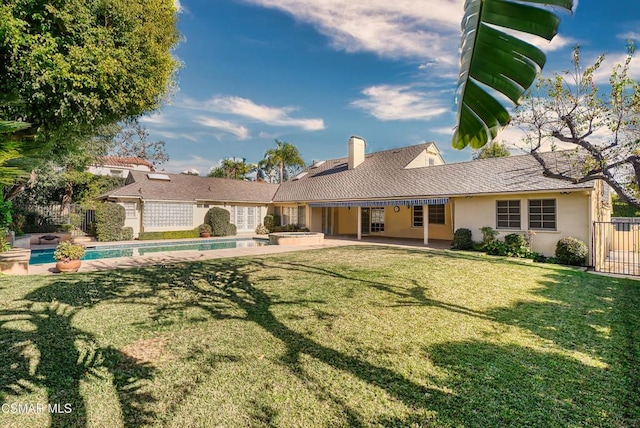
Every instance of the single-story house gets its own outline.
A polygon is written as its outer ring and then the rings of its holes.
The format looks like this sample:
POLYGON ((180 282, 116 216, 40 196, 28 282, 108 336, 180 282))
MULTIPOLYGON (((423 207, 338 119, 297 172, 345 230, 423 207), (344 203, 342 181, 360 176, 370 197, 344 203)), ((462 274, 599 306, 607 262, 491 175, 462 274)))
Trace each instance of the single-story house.
MULTIPOLYGON (((540 166, 532 156, 524 155, 446 164, 435 143, 427 143, 366 154, 364 139, 351 137, 348 143, 348 157, 314 163, 291 180, 280 185, 172 174, 146 174, 132 170, 125 187, 109 193, 105 198, 125 205, 128 213, 128 224, 136 231, 177 229, 197 226, 204 219, 205 205, 227 207, 240 231, 250 231, 261 222, 267 212, 280 215, 282 224, 297 224, 329 235, 376 236, 423 239, 426 245, 430 239, 451 240, 456 229, 470 228, 474 240, 482 240, 480 228, 489 226, 499 231, 501 236, 511 233, 526 233, 530 235, 533 250, 546 255, 554 255, 556 242, 564 236, 573 236, 590 245, 593 221, 608 221, 612 213, 608 186, 598 181, 575 184, 545 177, 540 166), (161 215, 164 220, 160 224, 156 218, 161 215)), ((562 164, 562 157, 556 153, 547 153, 550 158, 557 157, 557 166, 562 164)))
POLYGON ((173 174, 137 171, 129 172, 124 186, 102 195, 99 199, 115 202, 125 207, 126 216, 125 227, 132 227, 136 238, 141 231, 150 232, 192 229, 203 223, 205 215, 210 208, 219 207, 227 209, 230 213, 230 221, 237 226, 238 232, 254 232, 257 226, 262 223, 279 185, 262 182, 255 182, 204 177, 184 174, 173 174))

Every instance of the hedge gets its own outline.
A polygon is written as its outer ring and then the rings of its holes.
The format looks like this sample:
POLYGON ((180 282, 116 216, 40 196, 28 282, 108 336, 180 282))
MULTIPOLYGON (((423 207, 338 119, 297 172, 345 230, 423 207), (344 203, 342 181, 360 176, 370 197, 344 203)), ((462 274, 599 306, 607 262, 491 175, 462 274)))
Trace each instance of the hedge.
POLYGON ((585 266, 587 259, 588 249, 585 243, 573 237, 567 237, 560 239, 557 243, 555 255, 558 261, 563 264, 581 266, 585 266))
POLYGON ((123 228, 126 216, 124 207, 118 204, 110 202, 105 202, 96 206, 95 215, 95 221, 96 237, 98 241, 117 241, 122 240, 123 232, 123 228))
POLYGON ((195 238, 200 238, 200 233, 197 228, 190 230, 169 231, 153 232, 141 232, 138 237, 139 240, 157 240, 172 239, 195 238))

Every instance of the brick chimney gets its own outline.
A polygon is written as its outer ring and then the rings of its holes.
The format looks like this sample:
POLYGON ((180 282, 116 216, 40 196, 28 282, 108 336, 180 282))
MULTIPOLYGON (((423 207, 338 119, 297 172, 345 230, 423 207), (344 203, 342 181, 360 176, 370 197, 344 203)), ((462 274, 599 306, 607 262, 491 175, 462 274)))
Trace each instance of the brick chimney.
POLYGON ((359 137, 355 136, 351 136, 348 141, 348 169, 354 169, 364 161, 365 157, 365 148, 366 144, 365 140, 359 137))

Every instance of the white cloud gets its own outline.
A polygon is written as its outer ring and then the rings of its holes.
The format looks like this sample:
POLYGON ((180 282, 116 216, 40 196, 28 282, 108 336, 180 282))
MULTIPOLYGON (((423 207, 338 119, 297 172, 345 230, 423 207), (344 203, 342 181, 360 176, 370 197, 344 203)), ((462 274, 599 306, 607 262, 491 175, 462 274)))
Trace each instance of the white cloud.
POLYGON ((217 96, 204 103, 204 108, 214 112, 231 114, 240 116, 259 121, 271 126, 287 126, 299 128, 308 131, 315 131, 325 129, 324 121, 320 118, 302 119, 290 117, 290 113, 298 109, 294 107, 274 107, 257 104, 249 99, 233 96, 217 96))
POLYGON ((410 86, 395 85, 380 85, 368 87, 361 92, 367 97, 353 102, 352 101, 351 106, 364 110, 381 121, 400 120, 407 120, 428 119, 439 115, 449 111, 449 108, 445 108, 435 97, 423 92, 413 90, 410 86))
POLYGON ((185 171, 194 170, 206 175, 212 167, 219 165, 221 160, 209 159, 192 154, 190 158, 177 160, 172 159, 160 166, 163 171, 171 173, 180 173, 185 171))
POLYGON ((234 135, 240 140, 244 140, 250 138, 250 134, 249 129, 241 125, 231 122, 222 120, 212 117, 205 117, 202 116, 194 118, 194 122, 207 127, 217 129, 225 133, 234 135))
POLYGON ((458 64, 458 49, 460 38, 460 24, 463 14, 464 0, 431 0, 427 1, 403 0, 374 0, 346 2, 342 0, 244 0, 245 2, 281 10, 291 15, 298 20, 309 24, 328 37, 335 48, 349 52, 370 51, 384 57, 395 58, 409 57, 414 58, 426 58, 449 66, 458 64))
MULTIPOLYGON (((624 64, 627 57, 626 53, 615 54, 607 55, 604 61, 598 70, 594 74, 594 81, 599 84, 608 83, 612 72, 614 68, 617 64, 624 64)), ((629 70, 629 77, 636 80, 640 79, 640 59, 634 58, 631 62, 629 70)))
POLYGON ((184 8, 180 0, 175 0, 173 1, 174 7, 177 13, 182 13, 184 10, 184 8))
POLYGON ((617 35, 618 38, 624 40, 631 40, 640 41, 640 32, 629 31, 629 32, 624 33, 617 35))
POLYGON ((138 121, 145 124, 164 125, 173 125, 173 122, 169 119, 167 117, 164 113, 155 113, 150 115, 141 117, 138 121))
POLYGON ((453 137, 454 127, 453 125, 450 127, 445 127, 435 128, 431 129, 432 132, 443 135, 448 135, 446 136, 453 137))

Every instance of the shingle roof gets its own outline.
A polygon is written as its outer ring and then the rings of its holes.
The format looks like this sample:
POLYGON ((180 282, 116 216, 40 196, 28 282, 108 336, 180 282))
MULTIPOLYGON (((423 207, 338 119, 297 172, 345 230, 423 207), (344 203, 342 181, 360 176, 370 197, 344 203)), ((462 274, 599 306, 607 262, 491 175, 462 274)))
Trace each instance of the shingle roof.
POLYGON ((130 171, 130 175, 127 179, 127 185, 102 195, 101 198, 133 197, 149 200, 201 201, 242 202, 265 203, 271 202, 279 185, 260 182, 246 181, 204 177, 184 174, 174 174, 156 173, 156 175, 168 175, 169 180, 150 179, 147 172, 141 171, 130 171))
MULTIPOLYGON (((306 170, 307 174, 297 180, 283 183, 275 194, 274 202, 314 201, 329 201, 415 197, 444 197, 462 195, 572 190, 593 188, 593 183, 572 184, 564 181, 544 177, 540 166, 531 155, 524 155, 480 160, 410 169, 403 168, 432 143, 426 143, 418 145, 368 154, 362 164, 351 170, 347 170, 347 158, 329 160, 316 167, 311 167, 306 170)), ((544 156, 555 157, 556 153, 548 153, 544 156)), ((563 163, 558 155, 558 164, 563 163)))

